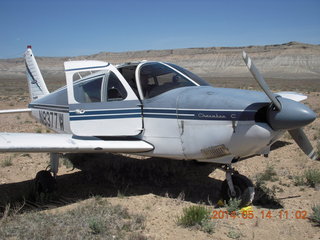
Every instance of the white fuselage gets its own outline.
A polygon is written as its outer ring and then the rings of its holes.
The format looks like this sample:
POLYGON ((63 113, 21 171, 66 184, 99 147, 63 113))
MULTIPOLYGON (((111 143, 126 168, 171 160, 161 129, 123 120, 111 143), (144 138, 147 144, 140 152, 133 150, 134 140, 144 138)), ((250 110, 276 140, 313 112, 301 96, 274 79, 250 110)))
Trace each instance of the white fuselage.
MULTIPOLYGON (((193 116, 204 119, 178 119, 182 114, 176 114, 177 109, 169 108, 151 108, 145 107, 141 119, 143 128, 140 134, 135 137, 154 145, 154 150, 149 152, 139 154, 150 156, 163 157, 177 159, 196 160, 204 162, 213 162, 226 164, 231 163, 232 159, 237 159, 258 154, 266 154, 270 151, 270 147, 283 133, 283 131, 274 131, 269 127, 267 123, 258 123, 252 120, 245 121, 221 120, 231 111, 227 110, 225 116, 220 109, 220 114, 212 114, 212 111, 207 109, 198 109, 188 110, 189 114, 184 114, 188 117, 193 116)), ((32 109, 32 116, 45 126, 58 133, 64 133, 73 134, 70 122, 70 112, 61 112, 61 108, 38 106, 32 109)), ((87 125, 90 121, 92 128, 102 125, 95 120, 85 120, 87 125)), ((103 122, 105 128, 108 128, 108 121, 112 121, 112 125, 118 119, 114 118, 103 122)), ((118 128, 122 128, 123 124, 119 121, 118 128)), ((117 136, 120 138, 125 138, 125 136, 117 136)), ((117 121, 122 120, 120 117, 117 121)))

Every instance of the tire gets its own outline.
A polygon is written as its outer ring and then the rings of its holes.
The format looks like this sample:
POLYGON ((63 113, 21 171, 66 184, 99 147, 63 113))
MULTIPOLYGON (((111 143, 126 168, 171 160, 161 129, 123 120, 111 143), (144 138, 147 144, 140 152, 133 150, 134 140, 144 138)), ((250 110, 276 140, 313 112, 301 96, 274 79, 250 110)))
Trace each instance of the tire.
POLYGON ((252 181, 246 177, 242 175, 238 174, 234 174, 233 176, 232 174, 232 179, 236 194, 236 196, 231 196, 231 193, 226 179, 222 184, 222 198, 227 202, 232 198, 242 199, 241 200, 240 207, 248 206, 252 203, 254 196, 254 187, 252 181))
POLYGON ((45 194, 54 192, 56 189, 56 182, 55 178, 51 175, 50 171, 48 171, 42 170, 37 173, 35 180, 35 190, 37 194, 45 193, 45 194))

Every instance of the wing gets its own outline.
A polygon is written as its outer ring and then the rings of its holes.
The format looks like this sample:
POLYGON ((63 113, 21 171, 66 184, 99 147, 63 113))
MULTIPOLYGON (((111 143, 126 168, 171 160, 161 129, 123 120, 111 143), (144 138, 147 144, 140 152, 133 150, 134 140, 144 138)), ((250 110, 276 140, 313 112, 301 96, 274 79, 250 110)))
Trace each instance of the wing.
POLYGON ((0 110, 0 114, 4 114, 17 113, 31 112, 31 109, 29 108, 25 108, 27 109, 14 109, 0 110))
POLYGON ((150 144, 141 140, 102 140, 96 137, 80 137, 69 134, 48 134, 26 133, 0 133, 0 152, 44 152, 65 153, 96 152, 131 153, 147 152, 152 150, 155 148, 150 144))

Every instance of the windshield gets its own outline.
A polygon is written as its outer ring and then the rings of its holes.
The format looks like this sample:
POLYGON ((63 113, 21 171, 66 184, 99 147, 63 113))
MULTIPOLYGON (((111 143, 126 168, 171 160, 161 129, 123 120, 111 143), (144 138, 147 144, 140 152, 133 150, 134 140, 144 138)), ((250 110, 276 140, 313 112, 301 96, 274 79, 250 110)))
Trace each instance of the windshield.
POLYGON ((196 86, 196 84, 188 79, 184 76, 173 69, 161 63, 155 62, 150 62, 152 63, 147 63, 142 66, 140 70, 140 81, 142 93, 144 98, 151 98, 159 95, 163 93, 176 88, 192 86, 196 86))
POLYGON ((201 86, 209 86, 211 85, 204 80, 198 76, 191 72, 177 65, 170 63, 165 63, 172 67, 176 69, 190 78, 194 81, 201 86))

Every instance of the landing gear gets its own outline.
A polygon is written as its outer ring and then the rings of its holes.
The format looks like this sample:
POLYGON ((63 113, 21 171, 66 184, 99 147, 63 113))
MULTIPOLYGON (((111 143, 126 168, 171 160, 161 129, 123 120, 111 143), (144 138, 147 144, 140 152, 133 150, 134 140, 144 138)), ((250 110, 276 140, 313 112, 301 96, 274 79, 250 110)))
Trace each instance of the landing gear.
POLYGON ((235 198, 237 199, 241 199, 240 207, 246 206, 252 203, 254 196, 255 192, 254 191, 254 187, 252 181, 243 175, 240 174, 236 171, 229 165, 227 165, 222 168, 226 173, 226 179, 222 184, 222 189, 221 191, 223 199, 227 202, 231 199, 235 198))
POLYGON ((59 154, 57 153, 50 153, 50 167, 49 171, 53 173, 54 178, 56 178, 58 172, 59 164, 59 154))
POLYGON ((50 161, 49 170, 43 170, 38 172, 36 176, 34 181, 35 185, 35 192, 36 198, 38 198, 42 199, 43 197, 47 198, 47 195, 52 193, 56 190, 57 186, 56 181, 56 177, 58 172, 59 162, 59 155, 56 153, 50 153, 50 161))
POLYGON ((35 194, 40 196, 42 194, 49 194, 55 191, 56 187, 56 179, 51 175, 50 171, 44 170, 38 172, 35 178, 35 194))

